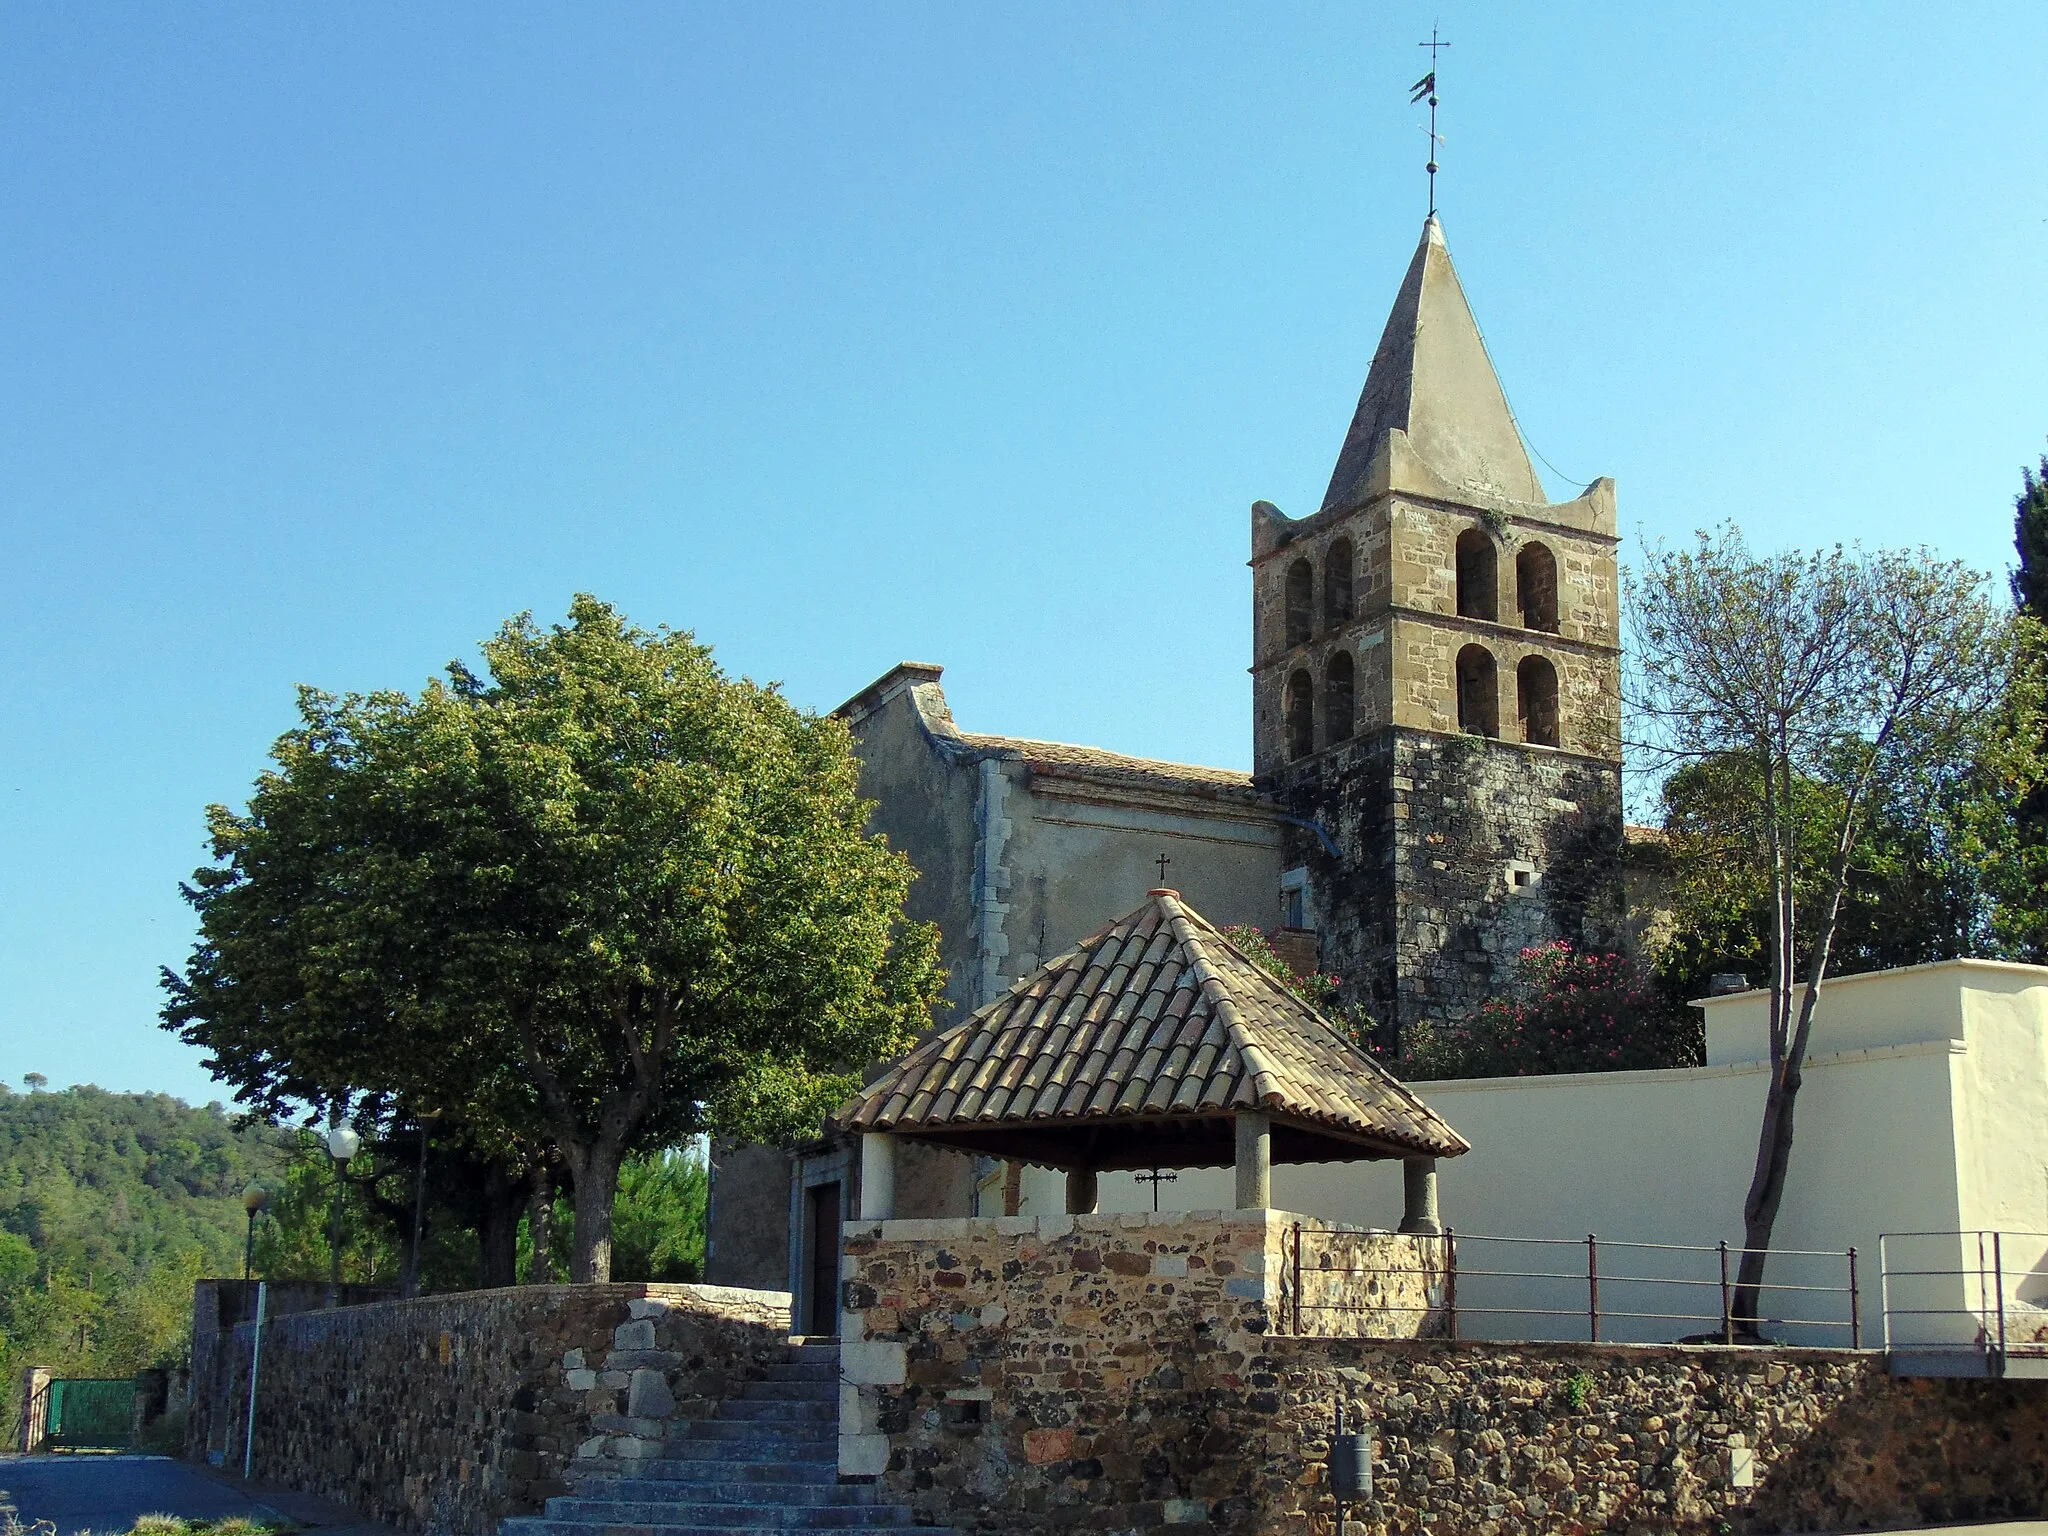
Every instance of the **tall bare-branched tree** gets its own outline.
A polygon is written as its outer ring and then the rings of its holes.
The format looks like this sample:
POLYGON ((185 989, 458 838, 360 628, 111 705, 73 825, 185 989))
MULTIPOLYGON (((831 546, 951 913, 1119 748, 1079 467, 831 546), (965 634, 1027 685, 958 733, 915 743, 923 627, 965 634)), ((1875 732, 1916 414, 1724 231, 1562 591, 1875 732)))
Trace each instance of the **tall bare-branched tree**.
POLYGON ((1851 850, 1877 790, 1967 757, 1998 698, 2014 638, 2010 617, 1990 599, 1982 575, 1923 551, 1752 552, 1739 530, 1726 526, 1679 549, 1653 548, 1633 574, 1628 596, 1632 657, 1629 705, 1636 766, 1667 770, 1692 761, 1748 764, 1747 772, 1723 775, 1771 892, 1771 942, 1768 954, 1770 1078, 1752 1181, 1744 1205, 1744 1247, 1734 1304, 1737 1320, 1754 1332, 1765 1265, 1784 1191, 1809 1040, 1849 877, 1851 850), (1799 913, 1800 853, 1819 833, 1829 860, 1811 912, 1799 913), (1803 792, 1816 783, 1832 793, 1803 792))

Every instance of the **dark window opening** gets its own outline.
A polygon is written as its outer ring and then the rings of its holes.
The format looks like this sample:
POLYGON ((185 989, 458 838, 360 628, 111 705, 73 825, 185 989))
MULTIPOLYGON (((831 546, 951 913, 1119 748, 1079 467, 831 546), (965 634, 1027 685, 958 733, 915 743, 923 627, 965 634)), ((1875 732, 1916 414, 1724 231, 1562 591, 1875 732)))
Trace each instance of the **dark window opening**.
POLYGON ((1497 586, 1497 556, 1493 540, 1480 528, 1468 528, 1458 536, 1455 547, 1457 612, 1461 617, 1495 621, 1498 615, 1497 586))
POLYGON ((1332 543, 1326 554, 1324 573, 1324 595, 1325 625, 1332 627, 1348 622, 1353 616, 1353 548, 1349 540, 1340 538, 1332 543))
POLYGON ((1354 664, 1348 652, 1339 651, 1331 657, 1326 671, 1323 703, 1326 742, 1333 745, 1350 739, 1354 730, 1354 664))
POLYGON ((1528 656, 1517 666, 1517 700, 1523 740, 1530 744, 1554 747, 1559 745, 1558 681, 1555 669, 1547 659, 1539 656, 1528 656))
POLYGON ((1285 643, 1290 648, 1306 643, 1311 635, 1313 626, 1314 574, 1312 565, 1305 559, 1299 559, 1292 564, 1287 572, 1285 598, 1285 643))
POLYGON ((1288 755, 1292 761, 1311 755, 1315 748, 1313 683, 1307 671, 1297 671, 1289 677, 1285 694, 1285 709, 1288 755))
POLYGON ((1517 553, 1516 572, 1521 621, 1525 628, 1552 633, 1559 631, 1556 559, 1544 544, 1531 542, 1517 553))
POLYGON ((1466 734, 1495 738, 1499 735, 1497 670, 1493 655, 1483 646, 1469 645, 1460 650, 1456 659, 1458 726, 1466 734))

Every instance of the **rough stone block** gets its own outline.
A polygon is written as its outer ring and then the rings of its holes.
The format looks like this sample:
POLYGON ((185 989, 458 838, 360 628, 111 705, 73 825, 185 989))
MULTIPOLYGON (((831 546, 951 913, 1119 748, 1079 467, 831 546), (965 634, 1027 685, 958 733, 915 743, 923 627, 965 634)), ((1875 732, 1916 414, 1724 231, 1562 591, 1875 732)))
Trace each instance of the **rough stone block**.
POLYGON ((880 1433, 840 1434, 839 1441, 838 1472, 843 1477, 877 1477, 887 1470, 890 1448, 889 1436, 880 1433))
POLYGON ((586 1363, 584 1350, 580 1348, 574 1348, 567 1351, 562 1358, 561 1364, 564 1370, 579 1370, 584 1368, 586 1363))
POLYGON ((573 1391, 580 1392, 594 1390, 598 1384, 598 1376, 596 1372, 588 1369, 571 1369, 564 1373, 565 1384, 573 1391))
POLYGON ((644 1460, 658 1458, 664 1446, 661 1441, 628 1436, 611 1438, 608 1449, 610 1455, 621 1460, 644 1460))
POLYGON ((620 1350, 651 1350, 656 1348, 653 1323, 650 1319, 640 1318, 618 1325, 614 1332, 614 1348, 620 1350))
POLYGON ((653 1349, 649 1350, 613 1350, 606 1360, 607 1371, 635 1371, 643 1369, 671 1370, 681 1365, 684 1357, 673 1351, 653 1349))
POLYGON ((865 1385, 898 1385, 906 1381, 907 1345, 896 1342, 849 1339, 842 1341, 840 1370, 843 1381, 865 1385))
POLYGON ((1183 1524, 1206 1523, 1209 1518, 1209 1507, 1204 1499, 1169 1499, 1162 1503, 1162 1516, 1166 1524, 1183 1524))
POLYGON ((637 1369, 632 1372, 628 1401, 628 1416, 655 1419, 665 1419, 674 1413, 676 1403, 662 1372, 654 1369, 637 1369))
POLYGON ((1154 1257, 1152 1271, 1154 1275, 1160 1278, 1185 1278, 1188 1274, 1188 1261, 1186 1255, 1161 1255, 1154 1257))
POLYGON ((878 1426, 876 1394, 872 1388, 866 1390, 852 1383, 842 1381, 839 1386, 839 1423, 842 1436, 874 1432, 878 1426))
POLYGON ((628 1306, 629 1318, 636 1320, 648 1320, 666 1316, 673 1309, 668 1301, 656 1298, 637 1298, 629 1301, 628 1306))
POLYGON ((1068 1459, 1073 1446, 1074 1430, 1070 1427, 1033 1429, 1024 1433, 1023 1442, 1027 1461, 1033 1466, 1042 1466, 1068 1459))

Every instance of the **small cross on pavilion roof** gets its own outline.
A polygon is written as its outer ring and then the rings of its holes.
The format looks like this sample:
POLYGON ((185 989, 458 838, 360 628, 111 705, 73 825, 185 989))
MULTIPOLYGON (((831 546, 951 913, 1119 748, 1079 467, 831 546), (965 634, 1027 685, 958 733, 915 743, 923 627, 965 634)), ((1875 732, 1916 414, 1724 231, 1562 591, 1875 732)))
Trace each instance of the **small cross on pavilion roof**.
POLYGON ((925 1041, 838 1111, 833 1123, 842 1130, 885 1133, 1055 1168, 1112 1170, 1232 1165, 1235 1116, 1242 1111, 1271 1115, 1273 1162, 1456 1156, 1470 1147, 1458 1133, 1328 1021, 1274 980, 1169 888, 1150 891, 1144 904, 1014 984, 1006 995, 925 1041))

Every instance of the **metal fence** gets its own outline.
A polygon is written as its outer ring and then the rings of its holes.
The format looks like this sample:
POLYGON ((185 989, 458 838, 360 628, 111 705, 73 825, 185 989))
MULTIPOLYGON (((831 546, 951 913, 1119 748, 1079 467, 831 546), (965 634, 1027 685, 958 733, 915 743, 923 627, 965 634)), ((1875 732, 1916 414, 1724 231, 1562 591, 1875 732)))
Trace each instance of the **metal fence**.
POLYGON ((2048 1361, 2048 1233, 2010 1229, 1959 1229, 1884 1233, 1880 1237, 1882 1339, 1888 1352, 1913 1356, 1938 1368, 1942 1357, 1951 1357, 1955 1372, 2006 1374, 2022 1363, 2032 1376, 2048 1361))
POLYGON ((1584 1338, 1596 1342, 1649 1342, 1678 1337, 1731 1344, 1757 1330, 1861 1348, 1863 1331, 1858 1251, 1768 1249, 1771 1277, 1760 1287, 1755 1320, 1736 1316, 1736 1277, 1746 1249, 1724 1242, 1708 1245, 1619 1242, 1588 1234, 1584 1239, 1507 1237, 1446 1231, 1425 1250, 1426 1262, 1415 1266, 1337 1263, 1360 1233, 1296 1223, 1289 1244, 1288 1304, 1294 1333, 1331 1331, 1345 1314, 1423 1312, 1433 1316, 1425 1331, 1444 1337, 1584 1338), (1409 1277, 1416 1301, 1310 1299, 1310 1282, 1324 1295, 1357 1296, 1341 1277, 1409 1277))

